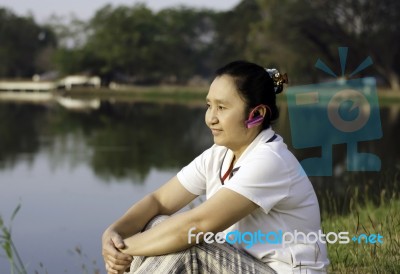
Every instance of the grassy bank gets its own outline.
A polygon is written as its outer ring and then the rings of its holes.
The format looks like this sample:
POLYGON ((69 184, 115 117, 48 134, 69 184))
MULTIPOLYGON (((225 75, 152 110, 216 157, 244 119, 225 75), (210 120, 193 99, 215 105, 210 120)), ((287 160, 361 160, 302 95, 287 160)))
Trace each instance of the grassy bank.
MULTIPOLYGON (((381 205, 377 206, 371 202, 367 202, 362 208, 359 204, 354 204, 351 213, 345 216, 333 215, 324 212, 322 226, 325 233, 332 232, 340 233, 338 232, 348 231, 350 239, 354 235, 359 235, 364 233, 368 235, 375 233, 383 236, 383 244, 378 244, 365 243, 364 239, 360 243, 351 241, 347 244, 328 244, 328 252, 331 263, 329 267, 329 273, 400 273, 400 200, 394 196, 386 201, 381 200, 381 205)), ((8 228, 4 223, 0 215, 0 255, 7 258, 14 273, 27 273, 25 266, 18 254, 11 237, 11 224, 8 228)), ((92 272, 89 265, 84 265, 84 271, 81 273, 99 273, 97 267, 92 272)), ((12 215, 13 220, 19 208, 19 205, 16 210, 12 215)), ((35 273, 47 273, 45 271, 35 273)))
POLYGON ((374 205, 371 201, 362 206, 358 204, 352 204, 351 213, 345 216, 323 214, 323 220, 322 225, 325 233, 332 232, 337 232, 349 231, 350 243, 346 244, 342 244, 336 243, 332 244, 328 244, 328 252, 331 263, 329 269, 329 273, 400 273, 400 200, 394 194, 391 199, 387 200, 382 199, 379 206, 374 205), (375 234, 379 234, 383 236, 383 244, 378 243, 374 244, 366 242, 364 238, 358 243, 351 240, 352 236, 358 236, 364 233, 365 235, 375 234))
MULTIPOLYGON (((168 103, 204 103, 205 98, 208 91, 209 86, 150 86, 146 87, 142 86, 129 86, 123 87, 116 89, 103 88, 97 89, 90 88, 80 89, 78 88, 70 90, 55 91, 56 93, 75 98, 97 98, 107 100, 116 100, 120 101, 131 100, 168 103)), ((400 104, 400 91, 397 92, 385 89, 378 89, 378 93, 380 105, 400 104)), ((277 96, 278 102, 286 102, 286 96, 277 96)))
POLYGON ((66 96, 76 98, 97 98, 106 100, 127 101, 143 101, 150 102, 173 103, 179 103, 204 104, 205 98, 208 91, 208 87, 199 87, 177 86, 150 86, 148 87, 133 86, 125 88, 113 89, 104 88, 98 89, 94 89, 90 88, 86 89, 73 89, 68 91, 64 90, 55 92, 66 96))

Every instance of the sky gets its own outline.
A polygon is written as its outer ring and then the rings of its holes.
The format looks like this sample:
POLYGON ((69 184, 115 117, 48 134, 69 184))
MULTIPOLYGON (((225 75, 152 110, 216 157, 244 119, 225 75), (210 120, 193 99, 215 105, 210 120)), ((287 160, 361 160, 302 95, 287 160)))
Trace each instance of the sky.
POLYGON ((225 10, 229 10, 238 4, 240 0, 176 0, 95 0, 44 0, 0 0, 0 7, 5 7, 12 10, 16 15, 21 16, 32 14, 37 22, 42 23, 52 14, 69 16, 73 12, 79 19, 86 20, 90 18, 94 15, 95 11, 107 4, 112 4, 113 6, 124 5, 130 6, 139 2, 144 3, 150 8, 156 11, 165 8, 183 4, 187 6, 201 8, 208 8, 220 11, 225 10))

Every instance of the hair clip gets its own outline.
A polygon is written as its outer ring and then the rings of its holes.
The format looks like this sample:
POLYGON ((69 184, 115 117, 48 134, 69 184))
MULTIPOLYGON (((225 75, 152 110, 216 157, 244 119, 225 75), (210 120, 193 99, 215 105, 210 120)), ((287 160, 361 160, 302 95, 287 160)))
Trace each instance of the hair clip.
POLYGON ((274 90, 276 94, 282 92, 284 83, 288 84, 288 78, 287 73, 281 74, 278 70, 274 68, 270 69, 266 68, 266 70, 272 79, 274 83, 274 90))

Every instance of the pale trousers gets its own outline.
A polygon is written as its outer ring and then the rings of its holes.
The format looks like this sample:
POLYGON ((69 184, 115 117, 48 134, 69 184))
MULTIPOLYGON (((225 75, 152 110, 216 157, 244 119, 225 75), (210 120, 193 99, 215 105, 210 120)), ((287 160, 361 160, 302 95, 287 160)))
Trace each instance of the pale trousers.
MULTIPOLYGON (((150 257, 135 256, 131 264, 130 270, 129 274, 149 274, 154 273, 158 274, 177 273, 208 274, 233 274, 268 273, 277 273, 265 263, 253 257, 244 251, 235 248, 227 243, 222 244, 214 243, 213 244, 201 243, 183 251, 166 255, 150 257)), ((158 224, 169 216, 158 216, 151 221, 146 227, 146 230, 158 224)))

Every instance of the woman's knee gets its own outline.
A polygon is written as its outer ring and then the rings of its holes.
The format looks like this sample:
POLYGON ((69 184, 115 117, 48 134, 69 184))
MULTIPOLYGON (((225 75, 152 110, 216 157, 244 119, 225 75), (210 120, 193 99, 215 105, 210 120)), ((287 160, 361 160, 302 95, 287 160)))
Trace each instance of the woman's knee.
POLYGON ((149 229, 157 225, 170 217, 171 216, 165 215, 158 215, 154 217, 146 224, 146 225, 143 230, 144 231, 149 229))

